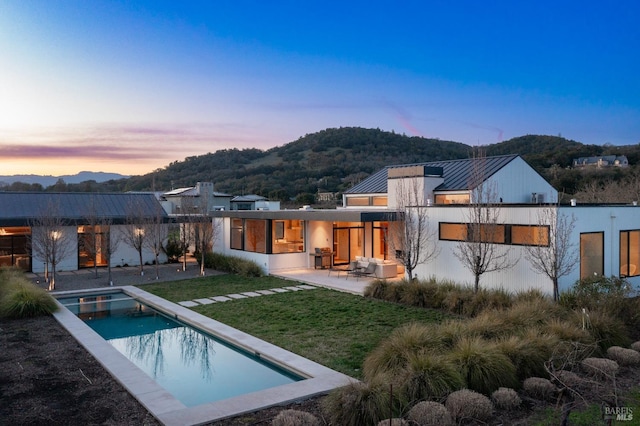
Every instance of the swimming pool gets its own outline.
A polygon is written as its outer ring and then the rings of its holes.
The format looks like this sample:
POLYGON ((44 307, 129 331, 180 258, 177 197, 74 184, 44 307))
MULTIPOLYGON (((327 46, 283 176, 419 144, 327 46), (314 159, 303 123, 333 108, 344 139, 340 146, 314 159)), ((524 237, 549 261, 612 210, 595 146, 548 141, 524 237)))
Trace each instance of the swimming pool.
POLYGON ((110 293, 57 299, 127 358, 188 407, 233 397, 298 381, 303 378, 266 362, 260 358, 201 331, 173 319, 123 293, 110 293))
MULTIPOLYGON (((178 426, 197 425, 254 411, 267 407, 304 399, 315 395, 323 394, 356 380, 350 377, 210 318, 132 286, 125 286, 111 289, 58 292, 53 293, 61 308, 54 315, 60 324, 120 383, 155 417, 167 426, 178 426), (85 315, 95 318, 88 310, 87 304, 81 313, 80 304, 76 309, 78 316, 60 302, 74 305, 64 300, 96 297, 96 307, 107 300, 98 301, 97 296, 112 296, 109 301, 112 305, 118 298, 133 299, 163 315, 160 319, 167 318, 183 325, 188 325, 218 339, 222 343, 216 343, 216 355, 219 344, 227 344, 285 372, 293 377, 303 379, 211 402, 188 406, 172 394, 81 319, 85 315)), ((197 374, 203 374, 198 365, 197 374)), ((174 330, 179 327, 170 327, 166 330, 174 330)), ((193 359, 202 360, 201 356, 193 359)))

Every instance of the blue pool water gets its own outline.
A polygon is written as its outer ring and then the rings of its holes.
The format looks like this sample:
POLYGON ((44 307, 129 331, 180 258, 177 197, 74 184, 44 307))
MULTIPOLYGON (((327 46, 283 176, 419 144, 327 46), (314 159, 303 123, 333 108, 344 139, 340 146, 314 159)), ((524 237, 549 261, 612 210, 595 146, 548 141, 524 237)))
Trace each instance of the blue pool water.
POLYGON ((266 362, 219 339, 174 320, 122 293, 58 299, 64 305, 136 365, 184 404, 189 407, 220 400, 302 380, 301 378, 266 362))

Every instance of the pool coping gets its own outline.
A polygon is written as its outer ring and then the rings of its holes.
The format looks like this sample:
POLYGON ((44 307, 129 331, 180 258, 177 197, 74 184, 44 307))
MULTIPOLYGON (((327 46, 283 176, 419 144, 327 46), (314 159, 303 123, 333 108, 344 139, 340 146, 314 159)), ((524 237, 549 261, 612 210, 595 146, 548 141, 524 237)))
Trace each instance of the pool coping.
POLYGON ((210 318, 133 286, 124 286, 107 289, 56 292, 55 297, 69 297, 83 295, 123 292, 174 318, 207 332, 287 370, 306 378, 304 380, 193 407, 187 407, 136 366, 73 313, 56 300, 61 308, 54 315, 60 324, 120 383, 158 420, 166 426, 183 425, 198 425, 235 416, 269 407, 309 398, 356 381, 355 379, 210 318))

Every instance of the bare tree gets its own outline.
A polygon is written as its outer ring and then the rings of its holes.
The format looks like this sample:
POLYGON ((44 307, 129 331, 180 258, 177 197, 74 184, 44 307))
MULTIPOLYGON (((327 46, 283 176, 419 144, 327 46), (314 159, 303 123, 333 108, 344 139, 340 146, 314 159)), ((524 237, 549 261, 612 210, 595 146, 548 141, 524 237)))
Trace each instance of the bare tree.
POLYGON ((146 221, 147 219, 144 213, 144 207, 140 202, 132 201, 127 207, 127 214, 126 223, 122 234, 123 242, 137 251, 139 256, 140 274, 142 277, 144 274, 143 258, 142 253, 146 245, 147 231, 146 221))
POLYGON ((481 276, 486 273, 512 268, 517 262, 510 259, 508 250, 505 245, 500 243, 504 242, 504 227, 500 222, 500 207, 497 189, 495 185, 486 181, 484 172, 485 162, 485 157, 481 155, 473 158, 469 184, 471 191, 471 197, 469 205, 465 213, 465 218, 467 226, 466 233, 466 240, 459 242, 453 253, 474 276, 474 291, 478 293, 481 276))
POLYGON ((533 234, 528 238, 532 239, 526 247, 526 256, 530 263, 532 268, 536 273, 543 274, 550 278, 553 283, 553 297, 556 302, 559 297, 558 281, 560 277, 570 274, 579 262, 579 251, 576 244, 572 242, 571 238, 575 227, 576 219, 574 215, 569 216, 559 212, 558 205, 542 207, 537 214, 537 225, 534 229, 533 234))
POLYGON ((404 177, 396 182, 396 205, 395 209, 402 216, 403 224, 390 220, 389 231, 389 245, 396 254, 396 259, 403 264, 409 280, 414 280, 413 272, 417 266, 432 260, 440 253, 435 243, 437 232, 430 222, 429 217, 429 209, 426 205, 424 190, 420 185, 417 177, 404 177))
POLYGON ((44 209, 30 222, 31 230, 30 243, 32 252, 45 261, 45 274, 48 269, 48 265, 51 265, 51 272, 48 276, 48 288, 50 291, 55 290, 56 268, 59 263, 65 258, 72 253, 75 247, 74 240, 70 234, 64 230, 65 224, 61 216, 61 210, 59 204, 50 201, 44 209))
POLYGON ((112 258, 113 254, 117 251, 119 245, 122 240, 122 234, 114 232, 113 227, 112 221, 108 219, 104 219, 101 226, 105 227, 104 228, 104 236, 106 239, 106 246, 105 244, 106 253, 105 254, 107 258, 108 276, 109 285, 113 287, 112 268, 112 258))
POLYGON ((168 229, 159 210, 153 217, 147 218, 145 229, 146 235, 143 243, 147 248, 153 252, 155 264, 156 280, 159 279, 159 255, 164 251, 164 247, 168 234, 168 229))

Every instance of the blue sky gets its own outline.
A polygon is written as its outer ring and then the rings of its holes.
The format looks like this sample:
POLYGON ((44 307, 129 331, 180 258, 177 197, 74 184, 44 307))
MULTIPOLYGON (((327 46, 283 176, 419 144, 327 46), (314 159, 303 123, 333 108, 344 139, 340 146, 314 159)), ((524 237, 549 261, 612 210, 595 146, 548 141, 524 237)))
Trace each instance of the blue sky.
POLYGON ((477 145, 494 143, 527 134, 559 135, 588 144, 640 144, 640 12, 640 2, 540 1, 230 1, 180 1, 0 0, 0 174, 29 173, 58 175, 86 170, 142 174, 188 157, 227 148, 270 148, 329 127, 361 126, 477 145))

